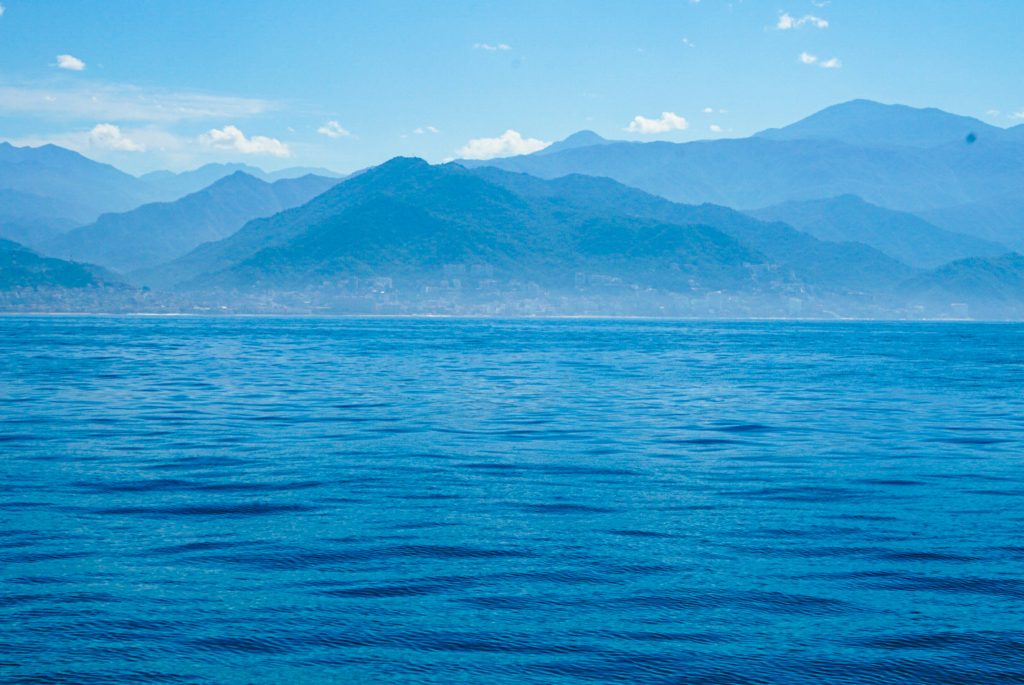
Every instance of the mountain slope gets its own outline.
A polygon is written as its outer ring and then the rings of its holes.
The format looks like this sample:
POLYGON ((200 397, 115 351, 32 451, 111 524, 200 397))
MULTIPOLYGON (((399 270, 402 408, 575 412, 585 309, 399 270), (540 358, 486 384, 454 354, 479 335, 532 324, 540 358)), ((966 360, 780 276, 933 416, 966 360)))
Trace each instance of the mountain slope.
POLYGON ((885 290, 909 276, 913 270, 900 262, 864 244, 825 242, 782 223, 762 221, 725 207, 707 204, 697 206, 678 204, 623 185, 609 179, 574 175, 546 181, 524 174, 515 174, 491 168, 480 168, 474 173, 527 197, 545 197, 559 205, 683 224, 704 224, 713 226, 767 256, 790 278, 806 284, 830 289, 885 290))
POLYGON ((413 285, 441 278, 450 265, 479 268, 490 280, 535 282, 552 289, 571 289, 578 272, 598 273, 653 287, 689 288, 697 280, 704 287, 735 287, 750 280, 747 264, 764 262, 764 257, 717 230, 706 226, 688 226, 612 213, 569 209, 541 199, 523 197, 456 165, 431 166, 421 160, 397 158, 341 184, 302 207, 250 223, 228 239, 201 246, 176 262, 152 271, 145 283, 156 285, 186 281, 190 288, 226 287, 293 288, 343 277, 391 277, 413 285))
POLYGON ((540 150, 531 154, 536 156, 540 156, 575 148, 607 144, 614 141, 609 141, 592 131, 588 130, 584 130, 575 133, 540 150))
POLYGON ((831 106, 799 121, 781 128, 762 131, 755 136, 773 140, 833 140, 853 145, 875 147, 904 146, 925 148, 963 142, 972 134, 977 139, 1003 140, 1007 137, 1005 130, 985 123, 975 118, 951 114, 935 108, 914 108, 897 104, 885 104, 861 99, 831 106))
POLYGON ((298 178, 309 175, 341 179, 340 175, 325 169, 303 168, 296 167, 269 173, 257 167, 240 163, 211 163, 193 170, 176 173, 168 171, 155 171, 143 175, 139 178, 152 188, 156 198, 162 201, 171 201, 199 191, 239 171, 269 183, 280 180, 298 178))
POLYGON ((94 219, 103 212, 128 210, 150 200, 152 190, 141 180, 105 164, 101 164, 69 150, 52 145, 37 147, 16 147, 6 143, 0 143, 0 190, 14 191, 53 202, 53 208, 47 211, 46 216, 72 220, 80 224, 94 219))
POLYGON ((997 256, 1006 252, 1005 246, 970 236, 951 232, 933 225, 915 215, 875 206, 852 194, 828 199, 785 203, 748 213, 759 218, 772 221, 781 221, 823 240, 839 242, 850 241, 863 243, 909 265, 924 268, 932 268, 954 260, 975 256, 980 257, 997 256))
POLYGON ((948 230, 969 234, 992 241, 997 241, 1019 251, 1024 251, 1024 198, 1019 191, 966 204, 921 211, 917 213, 923 218, 948 230))
MULTIPOLYGON (((917 212, 1017 193, 1024 184, 1024 143, 1011 131, 992 127, 998 134, 977 135, 973 143, 958 135, 952 138, 941 132, 931 137, 931 146, 876 144, 881 138, 850 134, 847 141, 825 138, 776 139, 769 135, 740 139, 669 143, 610 142, 503 159, 459 162, 468 167, 490 166, 547 178, 576 174, 607 177, 677 202, 696 204, 708 202, 744 209, 755 209, 790 201, 802 201, 853 194, 882 207, 917 212)), ((913 120, 920 116, 923 129, 928 127, 931 111, 906 109, 913 120)), ((902 118, 905 110, 896 110, 902 118)))
POLYGON ((17 243, 0 239, 0 290, 10 290, 16 288, 70 288, 74 289, 115 283, 115 279, 109 274, 97 267, 42 256, 17 243))
POLYGON ((909 267, 863 244, 823 242, 780 223, 766 223, 721 206, 682 206, 605 179, 578 176, 548 181, 489 168, 467 170, 457 165, 430 166, 420 160, 397 159, 341 184, 303 207, 252 222, 225 240, 204 245, 178 260, 150 271, 140 282, 159 288, 182 283, 189 289, 223 288, 290 289, 333 282, 342 277, 393 277, 397 282, 422 283, 438 278, 451 264, 482 268, 493 280, 533 282, 548 290, 571 289, 578 274, 587 279, 688 292, 722 289, 752 293, 811 291, 846 295, 869 291, 884 293, 914 273, 909 267))
POLYGON ((334 185, 335 180, 314 176, 285 180, 270 184, 241 172, 236 172, 203 190, 173 202, 147 204, 126 213, 104 215, 96 222, 56 237, 42 245, 46 253, 69 259, 92 262, 122 272, 148 268, 181 256, 201 243, 218 240, 229 235, 253 218, 272 215, 285 209, 302 204, 334 185))
POLYGON ((962 303, 968 306, 972 316, 1019 317, 1024 315, 1024 256, 1013 252, 994 258, 974 258, 956 261, 915 277, 904 284, 903 289, 908 296, 929 304, 942 306, 952 303, 962 303))

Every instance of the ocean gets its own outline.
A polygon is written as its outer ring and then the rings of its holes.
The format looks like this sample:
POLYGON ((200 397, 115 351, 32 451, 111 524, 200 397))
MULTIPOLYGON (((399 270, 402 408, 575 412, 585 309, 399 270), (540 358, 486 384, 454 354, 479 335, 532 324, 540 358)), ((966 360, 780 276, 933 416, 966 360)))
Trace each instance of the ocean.
POLYGON ((21 317, 0 317, 0 682, 9 683, 900 683, 1010 683, 1024 681, 1024 326, 975 323, 759 322, 351 318, 21 317))

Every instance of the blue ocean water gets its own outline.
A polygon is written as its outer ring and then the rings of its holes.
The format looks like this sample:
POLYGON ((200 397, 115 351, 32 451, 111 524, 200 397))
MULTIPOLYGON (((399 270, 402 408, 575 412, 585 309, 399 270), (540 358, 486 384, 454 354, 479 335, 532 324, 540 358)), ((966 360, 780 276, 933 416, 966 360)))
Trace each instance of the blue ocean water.
POLYGON ((0 317, 0 680, 7 683, 1009 683, 1024 679, 1024 326, 986 324, 345 319, 36 318, 0 317))

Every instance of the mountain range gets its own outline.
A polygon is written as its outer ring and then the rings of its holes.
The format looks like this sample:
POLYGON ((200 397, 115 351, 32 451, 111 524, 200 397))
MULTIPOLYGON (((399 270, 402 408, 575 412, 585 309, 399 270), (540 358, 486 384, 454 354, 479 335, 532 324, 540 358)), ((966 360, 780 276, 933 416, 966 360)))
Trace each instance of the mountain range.
POLYGON ((266 219, 254 220, 225 240, 203 245, 185 256, 146 274, 139 282, 156 286, 176 285, 190 290, 214 288, 257 289, 301 288, 345 278, 387 278, 415 288, 447 279, 446 272, 477 272, 485 281, 532 282, 556 291, 573 288, 577 273, 596 274, 645 286, 689 288, 695 278, 709 288, 738 287, 753 278, 746 265, 765 262, 764 256, 708 225, 680 224, 621 213, 585 210, 545 198, 523 195, 457 165, 432 166, 416 158, 397 158, 336 186, 307 204, 266 219))
MULTIPOLYGON (((851 194, 886 208, 914 212, 993 200, 1017 192, 1024 180, 1024 128, 1001 129, 939 111, 856 101, 835 107, 784 128, 741 139, 708 140, 685 143, 603 141, 565 147, 549 152, 483 161, 467 160, 460 162, 470 167, 493 166, 549 179, 575 173, 609 178, 677 202, 695 204, 710 202, 741 209, 756 209, 789 201, 813 200, 851 194), (914 136, 905 135, 908 119, 919 122, 914 136), (896 144, 892 141, 910 141, 914 144, 896 144)), ((974 234, 968 225, 956 230, 974 234)))
POLYGON ((54 237, 39 246, 43 252, 71 260, 92 262, 123 273, 143 269, 177 258, 202 243, 225 238, 252 219, 273 214, 303 204, 335 184, 337 179, 311 175, 268 183, 241 171, 236 171, 203 189, 172 202, 150 203, 124 213, 102 215, 96 222, 54 237))
POLYGON ((300 177, 316 172, 318 176, 340 178, 338 174, 325 170, 312 170, 298 167, 269 173, 248 165, 210 164, 189 172, 177 173, 162 171, 135 177, 106 164, 96 162, 76 152, 53 145, 34 147, 19 147, 3 142, 0 146, 0 238, 5 238, 40 248, 49 240, 64 232, 96 221, 102 214, 126 212, 147 203, 172 201, 200 190, 240 170, 267 182, 300 177))
MULTIPOLYGON (((513 312, 672 313, 683 315, 815 315, 898 316, 947 315, 1024 316, 1020 306, 1022 259, 1009 251, 1024 248, 1024 203, 1018 190, 1024 178, 1024 126, 1003 129, 938 110, 854 101, 823 110, 797 123, 744 138, 677 143, 612 141, 584 130, 529 156, 431 165, 416 158, 399 158, 349 176, 305 174, 301 167, 271 174, 245 165, 208 165, 187 173, 155 172, 137 178, 53 145, 26 149, 0 143, 0 235, 24 244, 5 243, 1 277, 9 284, 57 282, 108 284, 124 280, 167 294, 162 308, 185 304, 265 310, 513 312)), ((158 295, 121 299, 124 306, 154 303, 158 295)))
POLYGON ((70 289, 119 284, 116 276, 96 266, 78 263, 42 256, 26 247, 12 241, 0 239, 0 291, 7 291, 16 288, 51 288, 70 289))
POLYGON ((1005 245, 941 228, 913 214, 887 209, 873 205, 854 195, 844 195, 839 197, 805 201, 792 201, 748 213, 763 219, 784 222, 799 230, 826 241, 863 243, 911 266, 922 268, 932 268, 954 260, 975 256, 982 257, 997 256, 1010 251, 1005 245))

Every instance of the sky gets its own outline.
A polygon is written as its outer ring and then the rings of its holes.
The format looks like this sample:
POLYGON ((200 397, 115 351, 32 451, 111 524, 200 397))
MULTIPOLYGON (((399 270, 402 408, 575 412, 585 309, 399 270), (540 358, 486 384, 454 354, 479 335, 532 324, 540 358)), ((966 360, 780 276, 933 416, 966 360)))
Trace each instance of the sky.
POLYGON ((244 162, 270 170, 296 166, 326 167, 344 174, 402 154, 437 162, 460 157, 482 158, 529 152, 586 128, 613 139, 682 141, 742 136, 795 121, 827 106, 857 98, 943 109, 1002 126, 1024 123, 1024 69, 1020 41, 1024 3, 1018 0, 681 0, 639 3, 604 0, 489 1, 305 0, 301 2, 217 0, 0 0, 0 138, 18 145, 56 143, 134 173, 166 168, 179 171, 211 162, 244 162))

